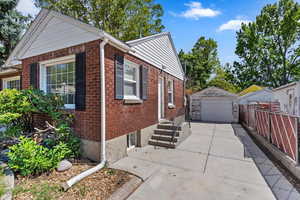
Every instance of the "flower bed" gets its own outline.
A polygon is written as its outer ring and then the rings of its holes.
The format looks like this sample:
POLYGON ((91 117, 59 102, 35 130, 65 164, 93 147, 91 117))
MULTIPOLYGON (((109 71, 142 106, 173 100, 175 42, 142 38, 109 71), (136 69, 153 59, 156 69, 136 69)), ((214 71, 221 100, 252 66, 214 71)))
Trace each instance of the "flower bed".
POLYGON ((16 181, 16 185, 13 191, 13 198, 17 200, 44 199, 44 200, 61 199, 66 200, 83 199, 87 200, 92 199, 102 200, 106 199, 115 191, 119 188, 125 183, 131 179, 132 175, 124 171, 109 168, 105 168, 98 172, 88 177, 81 181, 65 192, 62 189, 60 185, 69 179, 83 171, 89 169, 95 165, 91 163, 78 163, 73 165, 73 167, 67 171, 61 172, 53 171, 47 174, 46 173, 39 176, 33 178, 23 177, 18 176, 16 181))

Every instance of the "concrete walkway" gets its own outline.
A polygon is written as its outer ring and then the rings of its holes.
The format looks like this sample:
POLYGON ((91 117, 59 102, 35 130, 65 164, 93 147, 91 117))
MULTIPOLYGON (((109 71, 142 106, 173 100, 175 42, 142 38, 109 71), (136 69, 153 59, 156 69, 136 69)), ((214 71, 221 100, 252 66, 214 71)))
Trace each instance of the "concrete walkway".
MULTIPOLYGON (((153 146, 149 146, 142 148, 138 148, 128 154, 129 156, 112 165, 112 167, 129 171, 143 178, 144 182, 128 199, 134 200, 156 199, 171 200, 194 200, 202 199, 209 200, 260 199, 266 200, 275 198, 271 189, 254 162, 253 155, 260 155, 259 150, 246 133, 239 125, 219 124, 192 123, 192 135, 184 141, 175 149, 154 148, 153 146)), ((278 197, 278 199, 298 199, 296 191, 293 190, 283 197, 278 197)), ((268 160, 263 161, 268 163, 268 160)))

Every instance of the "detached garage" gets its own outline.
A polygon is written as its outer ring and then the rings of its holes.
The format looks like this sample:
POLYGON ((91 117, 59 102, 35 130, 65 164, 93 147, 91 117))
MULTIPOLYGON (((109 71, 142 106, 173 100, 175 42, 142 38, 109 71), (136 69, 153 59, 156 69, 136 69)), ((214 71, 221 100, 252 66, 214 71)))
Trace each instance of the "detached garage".
POLYGON ((211 87, 195 93, 191 95, 191 116, 192 120, 208 122, 233 123, 238 122, 238 95, 231 93, 219 88, 215 87, 211 87))

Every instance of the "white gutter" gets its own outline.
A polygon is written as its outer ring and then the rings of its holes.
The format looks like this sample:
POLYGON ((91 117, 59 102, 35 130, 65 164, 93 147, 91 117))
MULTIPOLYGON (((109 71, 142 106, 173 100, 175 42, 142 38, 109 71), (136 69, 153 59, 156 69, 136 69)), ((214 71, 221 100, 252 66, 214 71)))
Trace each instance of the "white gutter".
POLYGON ((100 170, 105 166, 106 162, 106 150, 105 146, 106 134, 106 116, 105 97, 106 99, 105 92, 105 55, 104 46, 108 43, 108 39, 104 38, 102 42, 100 44, 100 65, 101 93, 101 162, 96 166, 81 173, 67 181, 67 182, 63 183, 62 187, 66 190, 67 190, 75 184, 86 177, 100 170))

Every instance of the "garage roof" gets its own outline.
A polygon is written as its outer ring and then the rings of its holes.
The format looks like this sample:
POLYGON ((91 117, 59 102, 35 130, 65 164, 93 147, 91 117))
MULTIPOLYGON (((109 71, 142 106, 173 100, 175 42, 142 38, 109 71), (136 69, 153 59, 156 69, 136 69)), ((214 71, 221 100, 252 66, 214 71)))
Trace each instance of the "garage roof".
POLYGON ((192 95, 192 96, 205 97, 236 97, 237 99, 238 95, 231 93, 223 89, 219 88, 212 86, 214 87, 210 87, 200 91, 193 94, 192 95))

